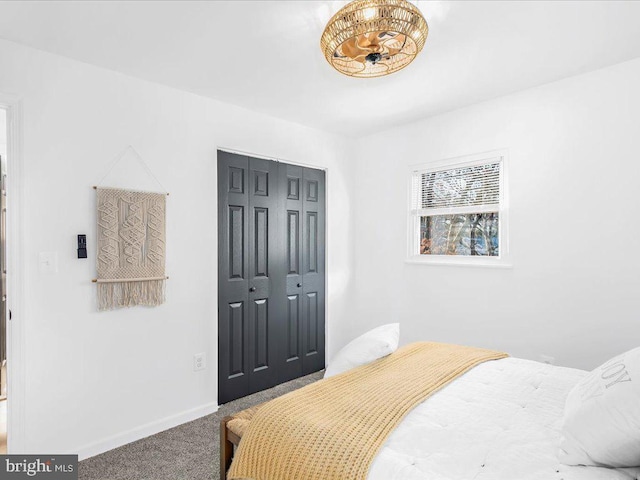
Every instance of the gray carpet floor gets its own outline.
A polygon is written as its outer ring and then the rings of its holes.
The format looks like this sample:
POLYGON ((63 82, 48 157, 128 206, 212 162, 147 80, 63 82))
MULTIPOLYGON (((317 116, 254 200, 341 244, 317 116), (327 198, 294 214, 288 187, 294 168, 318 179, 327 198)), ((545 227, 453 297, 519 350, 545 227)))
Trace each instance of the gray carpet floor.
POLYGON ((219 425, 223 417, 279 396, 321 379, 324 370, 246 397, 221 405, 218 412, 88 459, 79 463, 79 480, 219 480, 219 425))

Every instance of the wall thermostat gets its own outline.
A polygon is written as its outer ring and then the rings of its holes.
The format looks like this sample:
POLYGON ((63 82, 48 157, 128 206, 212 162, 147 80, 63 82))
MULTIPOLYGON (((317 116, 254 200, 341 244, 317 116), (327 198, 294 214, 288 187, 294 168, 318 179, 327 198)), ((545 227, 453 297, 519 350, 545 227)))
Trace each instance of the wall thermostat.
POLYGON ((77 237, 77 252, 78 258, 87 258, 86 236, 85 234, 78 234, 77 237))

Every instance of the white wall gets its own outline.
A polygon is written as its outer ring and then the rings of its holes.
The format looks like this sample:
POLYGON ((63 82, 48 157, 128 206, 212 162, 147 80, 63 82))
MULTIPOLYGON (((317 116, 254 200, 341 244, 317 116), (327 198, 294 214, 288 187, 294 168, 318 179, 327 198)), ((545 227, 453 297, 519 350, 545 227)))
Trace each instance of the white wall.
POLYGON ((503 349, 515 356, 537 359, 541 353, 555 357, 557 364, 591 369, 609 357, 640 344, 640 315, 637 308, 640 289, 640 232, 638 190, 640 179, 640 59, 497 99, 358 140, 358 178, 356 227, 357 331, 397 319, 402 323, 402 340, 428 339, 503 349), (500 269, 406 264, 407 198, 407 165, 500 149, 509 150, 510 237, 513 269, 500 269))
MULTIPOLYGON (((350 322, 349 307, 352 303, 353 244, 351 195, 354 163, 349 161, 350 144, 341 138, 249 111, 0 40, 0 93, 19 95, 23 101, 25 204, 23 214, 26 227, 24 244, 27 310, 13 322, 23 322, 25 333, 25 437, 21 452, 80 452, 82 457, 214 409, 217 397, 217 236, 216 147, 224 147, 328 168, 328 353, 344 342, 342 326, 350 322), (167 262, 167 304, 157 308, 134 308, 105 313, 96 312, 95 287, 90 281, 95 275, 95 194, 93 188, 126 145, 133 145, 168 191, 167 262), (58 252, 59 273, 41 273, 38 262, 39 252, 58 252), (89 260, 76 259, 75 240, 78 233, 88 234, 89 260), (208 369, 193 373, 192 358, 198 351, 207 353, 208 369)), ((104 185, 159 188, 143 174, 130 156, 104 180, 104 185)))
POLYGON ((6 111, 0 108, 0 156, 4 162, 6 160, 7 148, 7 134, 6 115, 6 111))

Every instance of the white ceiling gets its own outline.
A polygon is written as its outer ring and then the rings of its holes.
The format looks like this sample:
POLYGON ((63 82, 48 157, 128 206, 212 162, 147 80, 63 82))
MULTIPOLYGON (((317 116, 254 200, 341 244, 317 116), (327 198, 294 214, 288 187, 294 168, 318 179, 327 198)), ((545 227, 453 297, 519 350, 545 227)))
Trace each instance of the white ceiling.
POLYGON ((640 35, 638 31, 640 2, 508 1, 417 1, 431 28, 423 53, 405 69, 390 76, 373 79, 353 79, 337 73, 325 62, 318 44, 325 23, 346 1, 301 1, 227 1, 193 2, 184 1, 96 2, 82 1, 0 2, 0 37, 72 58, 326 130, 352 135, 371 133, 407 122, 640 56, 640 35))

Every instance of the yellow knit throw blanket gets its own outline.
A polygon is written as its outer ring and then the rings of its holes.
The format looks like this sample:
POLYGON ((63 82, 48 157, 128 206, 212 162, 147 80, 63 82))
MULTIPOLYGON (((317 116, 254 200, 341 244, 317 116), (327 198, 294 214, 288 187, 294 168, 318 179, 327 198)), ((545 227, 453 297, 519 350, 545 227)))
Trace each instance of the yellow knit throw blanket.
POLYGON ((315 383, 268 402, 257 411, 241 441, 229 472, 229 479, 276 480, 365 480, 372 461, 391 432, 412 409, 432 394, 456 378, 482 362, 507 357, 505 353, 483 349, 428 342, 421 342, 408 345, 387 356, 372 363, 315 383))

